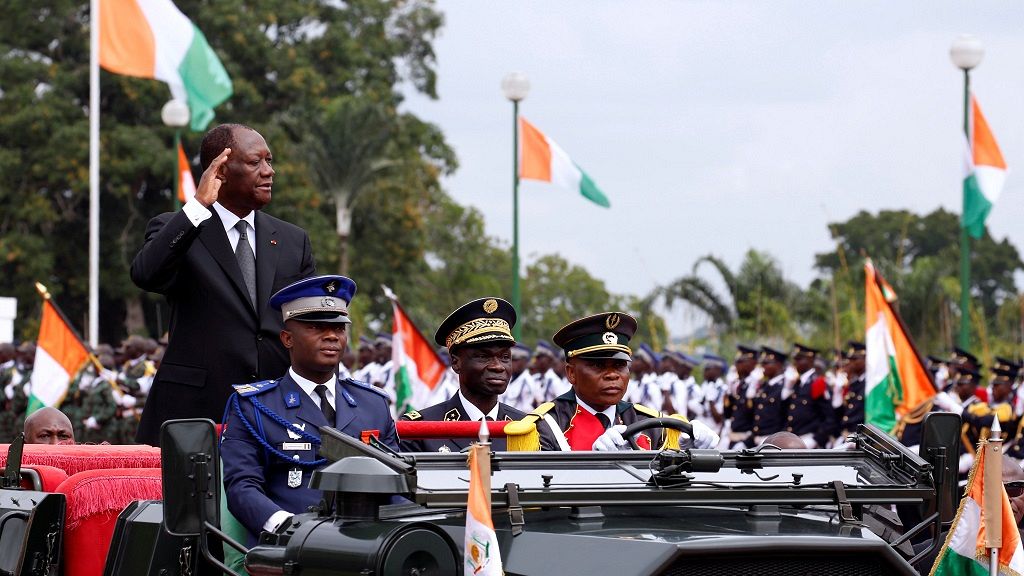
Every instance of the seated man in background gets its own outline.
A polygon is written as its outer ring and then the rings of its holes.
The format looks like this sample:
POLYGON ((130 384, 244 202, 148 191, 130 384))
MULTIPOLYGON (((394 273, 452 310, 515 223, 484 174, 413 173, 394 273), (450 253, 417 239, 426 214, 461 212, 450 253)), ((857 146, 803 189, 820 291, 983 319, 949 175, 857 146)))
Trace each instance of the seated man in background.
MULTIPOLYGON (((623 401, 629 379, 632 351, 628 344, 637 329, 636 319, 623 312, 606 312, 579 319, 565 326, 554 335, 553 341, 564 350, 566 357, 566 373, 573 389, 542 406, 526 417, 537 422, 542 450, 629 450, 628 440, 622 435, 628 425, 664 414, 641 404, 623 401)), ((636 435, 635 442, 642 449, 679 448, 666 445, 666 436, 659 427, 636 435)), ((695 438, 694 447, 709 448, 717 445, 720 437, 699 421, 691 421, 695 438)))
POLYGON ((33 412, 26 419, 24 424, 25 444, 40 444, 71 445, 75 444, 74 432, 71 421, 64 413, 53 407, 43 407, 33 412))

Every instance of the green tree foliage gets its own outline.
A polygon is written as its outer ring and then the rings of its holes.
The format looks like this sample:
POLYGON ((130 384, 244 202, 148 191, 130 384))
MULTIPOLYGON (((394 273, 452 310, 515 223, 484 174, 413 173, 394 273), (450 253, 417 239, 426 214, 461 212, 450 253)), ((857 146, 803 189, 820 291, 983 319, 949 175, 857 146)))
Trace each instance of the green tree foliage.
POLYGON ((802 293, 799 287, 785 278, 777 261, 766 253, 749 250, 738 268, 734 272, 718 257, 710 255, 699 258, 694 265, 691 273, 653 291, 648 300, 663 298, 669 308, 679 302, 685 302, 707 314, 714 329, 741 339, 754 340, 773 337, 790 338, 796 334, 794 313, 802 307, 802 293), (721 292, 703 271, 710 269, 726 290, 721 292))
MULTIPOLYGON (((820 299, 829 283, 836 285, 837 308, 844 316, 848 310, 863 314, 864 276, 862 262, 868 255, 899 295, 899 310, 918 345, 924 350, 942 351, 950 347, 959 325, 959 216, 940 208, 924 216, 905 211, 861 212, 845 222, 829 225, 837 250, 816 255, 816 267, 824 276, 811 289, 820 299)), ((1014 274, 1024 267, 1017 249, 1005 239, 997 241, 986 232, 980 240, 972 240, 972 331, 981 356, 991 357, 995 350, 1008 351, 1011 343, 1019 341, 1020 307, 1014 274), (1017 323, 1011 322, 1015 310, 1017 323)))

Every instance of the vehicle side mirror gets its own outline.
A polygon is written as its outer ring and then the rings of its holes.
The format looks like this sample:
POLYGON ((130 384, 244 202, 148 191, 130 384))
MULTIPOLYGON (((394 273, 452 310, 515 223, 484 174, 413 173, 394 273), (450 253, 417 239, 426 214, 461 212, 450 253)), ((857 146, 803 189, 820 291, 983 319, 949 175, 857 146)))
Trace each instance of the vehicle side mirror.
POLYGON ((165 530, 173 536, 200 536, 206 522, 219 526, 219 491, 220 481, 219 456, 214 423, 207 419, 168 420, 161 426, 160 437, 163 495, 164 499, 163 514, 165 530))
MULTIPOLYGON (((952 522, 959 501, 958 488, 958 462, 962 420, 958 413, 932 412, 925 416, 922 426, 922 436, 919 452, 920 457, 933 465, 933 478, 936 488, 936 508, 943 522, 952 522)), ((928 510, 929 515, 936 510, 928 510)))

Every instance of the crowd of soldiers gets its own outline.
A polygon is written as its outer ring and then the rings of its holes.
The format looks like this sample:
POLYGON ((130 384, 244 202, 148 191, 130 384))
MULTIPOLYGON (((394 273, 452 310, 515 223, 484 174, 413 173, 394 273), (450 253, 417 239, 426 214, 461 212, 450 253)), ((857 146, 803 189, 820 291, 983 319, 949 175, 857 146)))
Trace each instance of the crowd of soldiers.
MULTIPOLYGON (((739 345, 732 361, 713 354, 695 355, 669 350, 657 352, 644 343, 636 349, 631 366, 631 378, 625 399, 665 413, 678 413, 705 423, 721 436, 720 449, 739 449, 755 446, 774 433, 789 432, 798 435, 806 448, 839 448, 865 419, 865 346, 852 340, 829 361, 817 350, 796 342, 788 353, 768 347, 753 348, 739 345)), ((993 420, 998 417, 1009 455, 1024 460, 1024 428, 1019 425, 1024 416, 1024 395, 1015 393, 1022 371, 1018 363, 998 357, 986 382, 977 357, 957 347, 948 359, 929 355, 927 363, 940 393, 900 421, 894 433, 905 445, 916 447, 920 440, 920 423, 929 411, 959 412, 963 419, 961 471, 969 471, 977 441, 989 435, 993 420)), ((102 343, 94 350, 100 367, 91 362, 75 377, 59 409, 71 419, 77 443, 132 444, 137 423, 164 348, 155 340, 132 335, 117 348, 102 343)), ((541 339, 533 349, 519 343, 512 348, 512 379, 500 401, 526 413, 570 390, 561 350, 541 339)), ((0 343, 0 443, 10 441, 23 425, 28 401, 35 344, 25 343, 18 347, 0 343)), ((361 336, 355 351, 347 350, 339 367, 340 375, 381 387, 392 399, 392 411, 398 415, 408 407, 395 405, 391 334, 381 333, 373 337, 361 336)), ((449 400, 458 390, 458 376, 448 367, 428 401, 432 404, 449 400)), ((437 350, 444 363, 451 364, 446 348, 437 350)))
MULTIPOLYGON (((153 379, 163 354, 163 346, 153 339, 130 335, 117 349, 108 344, 100 344, 95 349, 95 362, 91 361, 72 379, 66 396, 58 407, 71 421, 77 443, 134 444, 135 431, 153 379)), ((0 443, 10 442, 18 432, 22 431, 31 392, 31 376, 36 350, 35 344, 26 342, 17 347, 10 344, 0 344, 0 388, 3 392, 0 414, 0 443)))
MULTIPOLYGON (((695 355, 669 350, 656 351, 644 343, 636 349, 631 365, 632 376, 625 399, 665 413, 678 413, 705 423, 721 436, 720 449, 739 449, 756 446, 775 433, 788 432, 798 436, 805 448, 844 448, 848 437, 865 421, 866 349, 862 342, 851 341, 830 359, 819 351, 796 342, 789 352, 765 346, 758 348, 739 345, 731 361, 713 354, 695 355)), ((905 444, 915 449, 920 441, 920 423, 930 410, 962 413, 963 422, 961 471, 969 470, 977 440, 990 434, 993 418, 998 416, 1010 456, 1024 460, 1024 427, 1018 426, 1024 416, 1024 395, 1015 393, 1022 372, 1020 364, 998 357, 986 382, 976 356, 956 347, 948 357, 928 356, 926 363, 940 392, 933 399, 901 419, 894 433, 905 444)), ((560 349, 541 339, 533 349, 518 343, 512 349, 512 378, 500 401, 526 413, 570 390, 560 349)), ((394 399, 390 334, 379 334, 373 339, 361 336, 356 354, 347 356, 342 370, 359 380, 381 387, 394 399)), ((458 391, 458 376, 449 367, 428 403, 444 402, 458 391)), ((440 347, 437 354, 448 363, 447 351, 440 347)), ((400 414, 402 407, 392 406, 400 414)))

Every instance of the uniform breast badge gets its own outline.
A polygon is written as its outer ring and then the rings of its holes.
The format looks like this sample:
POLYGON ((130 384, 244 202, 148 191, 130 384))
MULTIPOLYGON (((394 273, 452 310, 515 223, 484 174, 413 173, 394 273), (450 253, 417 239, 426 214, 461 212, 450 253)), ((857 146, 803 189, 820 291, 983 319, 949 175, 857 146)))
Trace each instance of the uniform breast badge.
MULTIPOLYGON (((293 431, 292 427, 288 427, 286 430, 289 439, 299 439, 303 437, 298 433, 293 431)), ((299 429, 304 431, 306 423, 304 422, 300 424, 293 423, 292 426, 299 429)))
POLYGON ((451 449, 446 445, 442 445, 442 446, 438 448, 438 452, 443 453, 447 453, 451 452, 451 449))
POLYGON ((295 468, 288 471, 287 482, 287 486, 290 488, 297 488, 301 486, 302 482, 302 470, 299 468, 295 468))

